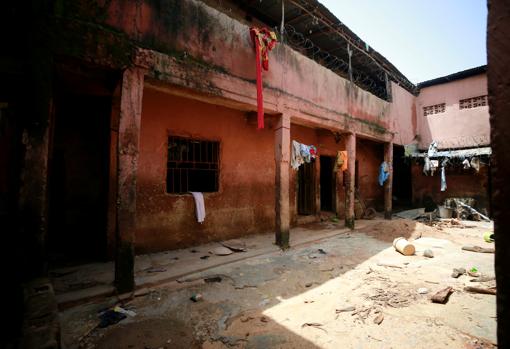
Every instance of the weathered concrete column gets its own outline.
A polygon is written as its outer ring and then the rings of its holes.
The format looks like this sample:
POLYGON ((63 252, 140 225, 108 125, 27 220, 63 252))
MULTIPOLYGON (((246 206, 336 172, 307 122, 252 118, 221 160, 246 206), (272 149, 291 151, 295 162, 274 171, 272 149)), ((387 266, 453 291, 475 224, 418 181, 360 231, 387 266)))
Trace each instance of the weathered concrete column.
POLYGON ((20 218, 20 228, 21 242, 23 243, 26 254, 26 259, 20 262, 20 268, 24 278, 29 279, 46 275, 47 271, 46 253, 45 248, 47 236, 48 220, 48 167, 49 145, 49 129, 48 122, 43 122, 39 125, 30 124, 23 132, 22 141, 25 147, 23 167, 21 171, 21 180, 22 184, 20 188, 19 200, 20 218))
POLYGON ((384 148, 384 161, 388 164, 389 176, 384 185, 384 211, 385 211, 384 215, 386 220, 391 220, 392 214, 392 191, 393 169, 393 142, 388 142, 390 143, 385 143, 384 148))
POLYGON ((290 212, 289 209, 289 185, 290 139, 290 116, 286 114, 281 115, 275 128, 275 210, 276 230, 275 239, 277 245, 284 249, 289 247, 290 212))
POLYGON ((346 192, 345 199, 346 200, 345 207, 345 226, 351 229, 354 229, 355 221, 355 213, 354 209, 355 203, 355 173, 356 151, 356 135, 353 133, 348 133, 346 139, 346 147, 348 158, 348 167, 346 171, 347 172, 345 177, 346 179, 345 188, 346 192))
POLYGON ((115 264, 115 285, 119 293, 127 292, 134 289, 134 241, 136 226, 136 182, 139 148, 139 143, 144 77, 144 69, 132 67, 125 70, 122 75, 120 105, 119 127, 117 149, 118 156, 117 173, 118 178, 117 203, 116 255, 115 264))
POLYGON ((510 235, 508 229, 508 219, 510 211, 510 187, 507 182, 510 177, 510 149, 509 145, 510 133, 510 88, 510 72, 508 68, 510 64, 510 56, 508 52, 510 32, 510 2, 506 0, 489 0, 488 5, 487 47, 488 59, 488 84, 491 131, 491 145, 493 152, 491 163, 491 168, 493 181, 492 202, 492 212, 494 220, 495 246, 495 269, 497 288, 497 338, 498 348, 510 348, 510 282, 510 269, 507 264, 510 259, 510 235))

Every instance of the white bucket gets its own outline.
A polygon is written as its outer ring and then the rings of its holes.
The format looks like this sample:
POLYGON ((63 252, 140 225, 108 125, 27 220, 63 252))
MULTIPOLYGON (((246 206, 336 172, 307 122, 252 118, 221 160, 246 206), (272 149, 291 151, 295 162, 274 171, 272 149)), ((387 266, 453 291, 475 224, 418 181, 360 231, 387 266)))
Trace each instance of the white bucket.
POLYGON ((443 206, 439 206, 439 214, 440 218, 452 218, 453 210, 454 209, 443 206))

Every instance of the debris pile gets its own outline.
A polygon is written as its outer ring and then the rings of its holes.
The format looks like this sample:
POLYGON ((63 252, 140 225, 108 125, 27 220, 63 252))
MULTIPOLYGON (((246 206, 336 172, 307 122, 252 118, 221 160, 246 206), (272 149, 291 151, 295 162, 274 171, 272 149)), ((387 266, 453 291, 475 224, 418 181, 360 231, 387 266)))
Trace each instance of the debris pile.
POLYGON ((379 288, 375 289, 375 294, 366 296, 366 299, 372 300, 375 306, 384 307, 388 307, 399 308, 411 306, 410 305, 412 301, 416 300, 416 296, 411 292, 407 290, 404 290, 393 287, 388 287, 387 289, 383 289, 379 288))

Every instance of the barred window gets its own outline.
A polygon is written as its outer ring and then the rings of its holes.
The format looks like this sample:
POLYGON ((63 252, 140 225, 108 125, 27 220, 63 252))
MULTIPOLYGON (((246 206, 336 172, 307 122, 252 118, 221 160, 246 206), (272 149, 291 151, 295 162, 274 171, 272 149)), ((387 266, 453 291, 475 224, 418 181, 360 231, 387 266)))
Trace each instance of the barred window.
POLYGON ((440 103, 442 104, 439 104, 428 106, 423 107, 423 110, 424 116, 442 113, 446 112, 445 111, 445 103, 440 103))
POLYGON ((190 191, 201 192, 217 192, 219 187, 219 142, 179 137, 170 136, 168 140, 167 184, 167 193, 185 193, 190 191))
POLYGON ((487 95, 483 95, 485 96, 472 97, 472 98, 463 99, 459 101, 459 108, 462 109, 469 109, 488 105, 487 99, 487 95))

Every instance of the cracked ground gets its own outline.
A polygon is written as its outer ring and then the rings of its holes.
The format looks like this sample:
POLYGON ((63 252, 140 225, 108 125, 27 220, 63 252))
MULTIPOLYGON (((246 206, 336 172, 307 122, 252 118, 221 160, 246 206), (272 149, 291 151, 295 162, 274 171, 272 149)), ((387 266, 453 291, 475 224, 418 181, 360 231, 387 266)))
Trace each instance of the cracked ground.
MULTIPOLYGON (((493 348, 496 341, 496 308, 494 295, 475 294, 464 291, 465 286, 492 287, 495 281, 479 282, 480 278, 464 275, 454 279, 451 275, 453 268, 475 268, 484 276, 493 276, 493 254, 464 251, 460 248, 465 245, 492 246, 482 240, 482 233, 493 230, 491 223, 465 222, 461 225, 441 224, 430 226, 415 221, 398 219, 391 221, 375 220, 360 230, 346 232, 282 252, 274 252, 188 275, 178 280, 148 290, 142 296, 121 302, 114 298, 74 307, 61 312, 63 343, 69 348, 377 348, 493 348), (127 318, 106 328, 98 328, 98 310, 117 304, 136 312, 136 316, 127 318), (416 245, 416 255, 404 256, 394 250, 391 240, 403 235, 416 245), (446 304, 431 303, 430 295, 450 285, 454 291, 446 304), (433 250, 434 258, 423 257, 424 249, 433 250), (199 298, 196 303, 190 299, 197 294, 199 298)), ((310 234, 318 234, 322 228, 332 230, 334 226, 322 227, 310 229, 310 234)))

